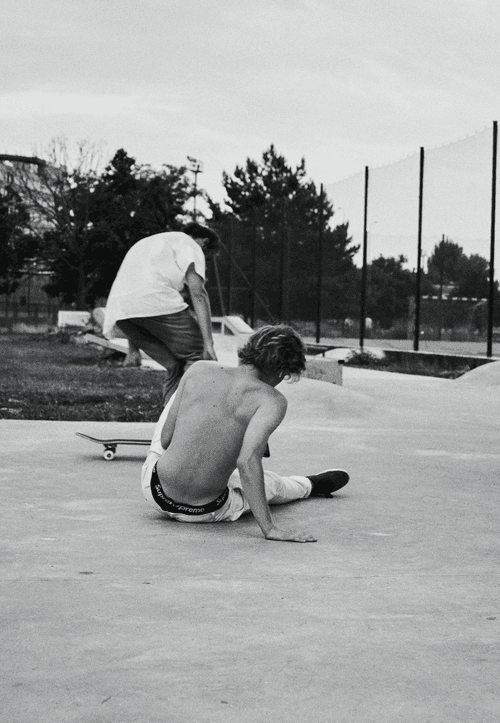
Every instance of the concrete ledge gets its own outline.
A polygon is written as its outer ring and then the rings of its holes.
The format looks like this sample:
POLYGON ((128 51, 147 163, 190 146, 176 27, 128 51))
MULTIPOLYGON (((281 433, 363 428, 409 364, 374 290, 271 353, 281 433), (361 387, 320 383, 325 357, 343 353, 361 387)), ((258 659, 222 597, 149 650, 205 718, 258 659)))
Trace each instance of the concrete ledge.
POLYGON ((321 359, 315 358, 307 360, 306 367, 305 377, 308 378, 335 384, 342 385, 343 381, 343 377, 342 373, 343 369, 341 360, 322 358, 321 359))
POLYGON ((323 354, 340 350, 350 350, 354 353, 366 352, 367 354, 381 352, 386 360, 398 362, 419 359, 436 364, 440 368, 444 370, 460 370, 467 366, 471 369, 478 367, 493 361, 500 361, 500 357, 496 356, 490 357, 476 355, 429 351, 416 351, 408 349, 397 349, 378 346, 365 345, 363 349, 358 346, 350 346, 345 343, 341 345, 315 345, 307 344, 308 347, 317 347, 319 353, 323 354))
POLYGON ((70 327, 71 328, 84 328, 89 324, 91 316, 90 312, 86 311, 67 311, 63 310, 58 312, 58 317, 57 324, 58 328, 62 329, 70 327))
POLYGON ((386 349, 382 347, 386 359, 389 361, 408 361, 418 359, 436 364, 440 368, 453 371, 462 369, 466 366, 472 369, 495 360, 495 358, 482 357, 469 355, 450 354, 424 351, 404 350, 386 349))

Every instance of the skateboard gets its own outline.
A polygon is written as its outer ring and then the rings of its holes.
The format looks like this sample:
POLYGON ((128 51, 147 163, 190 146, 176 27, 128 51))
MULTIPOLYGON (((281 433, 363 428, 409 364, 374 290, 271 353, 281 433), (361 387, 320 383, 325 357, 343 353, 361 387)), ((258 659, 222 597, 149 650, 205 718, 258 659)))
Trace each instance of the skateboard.
POLYGON ((95 443, 102 444, 104 448, 103 456, 106 461, 110 461, 114 459, 117 447, 119 444, 124 445, 135 445, 148 446, 151 444, 151 440, 139 439, 102 439, 93 437, 82 433, 76 432, 76 435, 89 440, 95 443))

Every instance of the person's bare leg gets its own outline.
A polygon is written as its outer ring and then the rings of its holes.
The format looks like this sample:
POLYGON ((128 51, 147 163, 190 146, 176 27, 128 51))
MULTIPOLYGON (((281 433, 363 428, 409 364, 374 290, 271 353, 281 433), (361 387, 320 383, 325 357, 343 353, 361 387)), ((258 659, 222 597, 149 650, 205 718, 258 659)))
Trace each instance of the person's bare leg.
POLYGON ((124 367, 141 367, 142 359, 139 347, 135 343, 132 339, 129 338, 128 351, 125 360, 123 364, 124 367))
POLYGON ((117 325, 126 335, 130 342, 133 338, 134 344, 165 368, 163 391, 164 405, 166 404, 177 388, 182 374, 183 364, 177 360, 163 340, 159 338, 145 326, 152 320, 140 318, 142 319, 122 320, 118 321, 117 325))

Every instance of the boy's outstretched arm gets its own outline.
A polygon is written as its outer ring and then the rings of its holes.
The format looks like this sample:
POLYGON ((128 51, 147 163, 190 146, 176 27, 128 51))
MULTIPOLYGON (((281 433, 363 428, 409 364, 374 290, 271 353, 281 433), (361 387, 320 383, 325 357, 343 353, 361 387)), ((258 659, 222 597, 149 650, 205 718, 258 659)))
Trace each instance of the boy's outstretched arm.
POLYGON ((286 400, 282 397, 273 397, 266 400, 258 409, 252 418, 246 431, 237 464, 244 493, 250 505, 251 510, 266 539, 281 541, 308 542, 316 541, 315 537, 307 533, 277 527, 273 521, 265 493, 264 472, 262 464, 262 460, 270 434, 279 426, 286 412, 286 400))

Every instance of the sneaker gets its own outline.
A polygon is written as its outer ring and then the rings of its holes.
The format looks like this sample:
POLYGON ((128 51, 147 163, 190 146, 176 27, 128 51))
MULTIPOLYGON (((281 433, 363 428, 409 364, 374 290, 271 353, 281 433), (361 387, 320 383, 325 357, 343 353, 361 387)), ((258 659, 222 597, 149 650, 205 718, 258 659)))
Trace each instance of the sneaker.
POLYGON ((312 484, 312 488, 310 496, 320 496, 331 497, 333 492, 335 492, 339 490, 347 484, 349 480, 349 475, 344 470, 332 469, 321 472, 315 475, 309 475, 308 478, 312 484))

